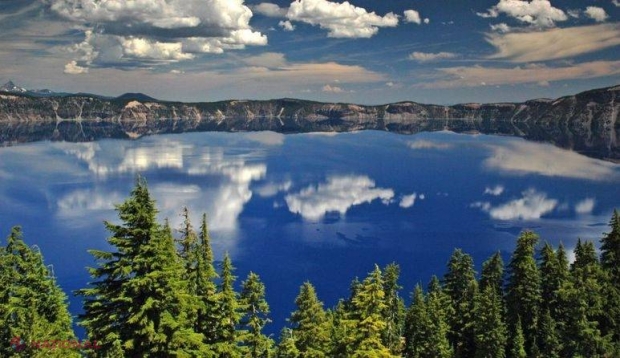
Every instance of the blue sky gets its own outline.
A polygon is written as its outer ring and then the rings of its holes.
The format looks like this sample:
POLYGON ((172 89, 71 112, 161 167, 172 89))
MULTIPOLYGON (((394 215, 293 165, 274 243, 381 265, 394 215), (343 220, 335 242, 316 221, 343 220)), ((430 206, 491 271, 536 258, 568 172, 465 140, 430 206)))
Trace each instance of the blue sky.
POLYGON ((592 88, 616 85, 620 82, 620 0, 490 0, 460 1, 448 0, 404 1, 356 0, 345 2, 322 0, 273 1, 210 0, 0 0, 0 81, 13 80, 23 87, 117 95, 127 92, 142 92, 161 99, 189 101, 211 101, 227 99, 266 99, 287 97, 372 104, 409 100, 425 103, 499 102, 568 95, 592 88))

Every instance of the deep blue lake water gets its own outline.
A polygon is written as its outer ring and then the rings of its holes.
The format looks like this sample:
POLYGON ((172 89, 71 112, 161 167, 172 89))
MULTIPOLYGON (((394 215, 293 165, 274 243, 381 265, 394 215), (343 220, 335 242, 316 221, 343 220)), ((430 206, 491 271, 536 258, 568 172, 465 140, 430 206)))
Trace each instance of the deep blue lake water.
MULTIPOLYGON (((532 229, 556 246, 561 240, 570 251, 579 238, 599 241, 615 208, 620 208, 620 165, 592 159, 545 144, 529 142, 516 138, 480 135, 459 135, 448 132, 424 133, 411 136, 369 131, 356 133, 283 135, 269 132, 249 133, 196 133, 147 137, 136 141, 106 140, 90 143, 43 142, 0 148, 0 235, 6 238, 12 225, 23 225, 26 243, 38 245, 66 293, 82 287, 90 280, 84 267, 94 265, 87 248, 107 249, 103 220, 116 221, 114 205, 122 202, 131 191, 137 172, 146 177, 162 218, 169 218, 174 228, 179 227, 181 207, 188 206, 198 227, 201 212, 208 215, 216 258, 221 259, 225 251, 231 253, 240 281, 251 271, 258 273, 266 284, 273 322, 267 331, 277 334, 293 307, 299 286, 307 279, 314 284, 321 299, 329 306, 348 294, 349 284, 354 277, 364 277, 376 264, 384 265, 394 261, 401 265, 403 293, 407 297, 417 282, 427 283, 432 274, 442 275, 449 256, 456 246, 473 255, 478 270, 483 260, 500 249, 507 260, 521 229, 532 229)), ((70 294, 71 312, 80 312, 81 302, 70 294)))

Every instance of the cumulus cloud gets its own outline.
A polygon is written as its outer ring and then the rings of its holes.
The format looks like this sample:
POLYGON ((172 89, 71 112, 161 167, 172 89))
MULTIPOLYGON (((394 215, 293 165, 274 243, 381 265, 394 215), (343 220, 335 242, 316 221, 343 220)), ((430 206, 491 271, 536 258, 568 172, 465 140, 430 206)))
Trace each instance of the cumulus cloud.
POLYGON ((417 193, 415 193, 408 195, 404 195, 401 199, 399 205, 402 208, 409 208, 413 206, 414 205, 417 198, 417 193))
POLYGON ((448 149, 452 148, 452 145, 448 143, 443 143, 435 142, 427 140, 414 140, 416 141, 411 141, 407 143, 408 147, 412 149, 418 150, 419 149, 430 149, 439 150, 448 149))
POLYGON ((480 16, 486 18, 496 18, 502 13, 523 23, 542 28, 555 26, 556 22, 566 21, 568 19, 566 14, 561 10, 552 6, 549 0, 534 0, 530 1, 514 0, 500 0, 498 4, 492 7, 485 13, 476 13, 480 16))
POLYGON ((422 20, 420 16, 418 11, 414 10, 405 10, 404 13, 405 18, 405 22, 412 23, 421 24, 422 20))
POLYGON ((174 61, 187 60, 195 57, 191 54, 182 52, 182 43, 163 43, 142 38, 131 38, 125 39, 124 37, 121 41, 121 45, 125 54, 137 58, 145 58, 157 60, 169 60, 174 61))
POLYGON ((295 0, 290 6, 286 16, 289 20, 302 22, 328 30, 328 37, 341 38, 369 38, 375 35, 381 27, 394 27, 398 25, 398 16, 391 12, 383 16, 380 16, 363 8, 354 6, 348 2, 340 3, 331 2, 326 0, 295 0))
POLYGON ((532 65, 518 66, 511 68, 486 67, 477 65, 471 66, 450 67, 438 69, 438 80, 419 84, 415 87, 430 88, 444 88, 473 87, 491 85, 534 83, 545 83, 564 80, 593 78, 611 76, 620 74, 620 61, 594 61, 577 64, 568 64, 561 66, 532 65))
POLYGON ((487 195, 497 196, 501 195, 504 191, 505 187, 501 185, 497 185, 493 187, 486 187, 483 194, 487 195))
POLYGON ((256 188, 255 191, 259 196, 264 197, 272 197, 281 192, 285 192, 289 190, 293 183, 289 180, 281 183, 277 183, 273 182, 267 183, 256 188))
POLYGON ((534 189, 528 189, 522 193, 522 197, 494 207, 489 202, 478 202, 471 204, 471 207, 476 207, 489 214, 491 218, 498 220, 534 220, 538 219, 554 210, 558 204, 557 200, 548 198, 546 193, 539 192, 534 189))
POLYGON ((597 51, 615 46, 620 45, 620 28, 612 24, 597 25, 550 29, 545 31, 498 34, 488 34, 486 40, 497 49, 496 53, 489 57, 493 59, 507 59, 514 62, 530 62, 566 58, 572 57, 597 51))
POLYGON ((503 23, 498 23, 500 24, 491 24, 490 27, 492 31, 500 32, 501 33, 505 33, 510 32, 511 28, 507 24, 503 23))
POLYGON ((81 67, 95 63, 116 63, 132 60, 178 61, 192 59, 194 53, 220 53, 226 50, 241 49, 248 45, 264 45, 268 42, 266 36, 252 30, 249 24, 252 14, 250 8, 244 5, 244 0, 146 0, 124 1, 74 0, 48 0, 49 5, 52 11, 82 27, 87 35, 86 42, 94 49, 90 63, 80 63, 83 59, 75 59, 81 67), (93 26, 98 30, 93 32, 93 26))
POLYGON ((595 205, 595 199, 593 198, 587 198, 575 204, 575 212, 579 214, 588 214, 592 213, 593 210, 595 205))
POLYGON ((282 27, 284 31, 294 31, 295 27, 290 21, 286 20, 287 21, 281 21, 277 24, 281 27, 282 27))
POLYGON ((327 183, 321 183, 316 186, 312 185, 295 194, 290 194, 285 197, 286 203, 290 212, 301 215, 304 219, 314 221, 322 219, 328 212, 337 212, 343 216, 351 207, 365 203, 369 203, 377 199, 384 201, 389 201, 394 197, 394 193, 392 189, 379 188, 375 187, 375 182, 366 176, 335 176, 327 179, 327 183))
POLYGON ((248 139, 266 145, 274 146, 283 144, 285 139, 285 135, 281 133, 277 133, 272 131, 261 131, 257 132, 250 132, 243 135, 248 139))
POLYGON ((511 141, 505 144, 491 146, 492 154, 482 163, 486 168, 499 171, 507 174, 520 175, 533 174, 545 176, 595 180, 599 181, 618 180, 618 175, 613 164, 586 157, 582 155, 544 144, 521 141, 511 141))
POLYGON ((88 68, 79 66, 76 61, 70 61, 70 62, 66 64, 64 69, 64 73, 69 74, 79 74, 88 73, 88 68))
POLYGON ((346 92, 340 87, 336 86, 332 86, 328 84, 327 84, 321 88, 323 92, 334 93, 341 93, 346 92))
POLYGON ((272 17, 284 17, 287 12, 287 8, 280 8, 277 4, 269 3, 261 3, 252 7, 255 12, 265 16, 272 17))
POLYGON ((414 60, 420 62, 424 62, 435 61, 443 59, 449 59, 457 57, 457 54, 449 52, 430 53, 418 52, 414 52, 409 55, 409 60, 414 60))
POLYGON ((608 17, 608 16, 604 9, 599 7, 592 6, 588 6, 584 12, 586 16, 596 21, 597 22, 604 22, 608 17))

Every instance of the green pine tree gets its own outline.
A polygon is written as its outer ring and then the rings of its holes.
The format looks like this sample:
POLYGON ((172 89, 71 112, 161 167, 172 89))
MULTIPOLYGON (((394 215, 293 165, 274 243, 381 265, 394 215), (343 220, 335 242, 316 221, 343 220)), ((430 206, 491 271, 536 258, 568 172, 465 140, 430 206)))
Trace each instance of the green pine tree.
POLYGON ((157 209, 143 178, 139 178, 128 200, 116 207, 122 224, 118 225, 106 221, 106 227, 113 235, 107 240, 117 251, 89 250, 98 261, 98 267, 89 269, 93 281, 89 287, 77 292, 85 298, 81 323, 86 329, 90 339, 101 343, 96 355, 111 356, 121 353, 125 356, 175 355, 202 354, 207 349, 202 343, 202 335, 195 333, 188 317, 191 307, 191 300, 187 292, 187 285, 183 278, 184 268, 178 257, 171 231, 168 226, 162 227, 156 222, 157 209))
POLYGON ((539 332, 537 341, 539 344, 542 357, 549 358, 559 358, 559 352, 561 351, 560 338, 558 332, 556 323, 551 314, 548 308, 546 308, 541 315, 539 325, 539 332))
POLYGON ((603 314, 603 295, 602 282, 603 273, 597 258, 594 246, 591 242, 583 243, 579 240, 575 250, 575 260, 571 266, 570 279, 561 286, 558 295, 560 303, 566 311, 565 320, 562 326, 562 336, 563 346, 560 356, 595 357, 603 356, 611 351, 609 338, 602 335, 599 327, 603 314))
POLYGON ((57 340, 64 342, 75 341, 75 336, 72 329, 72 320, 68 311, 67 298, 55 281, 54 273, 45 266, 43 257, 39 250, 28 246, 23 242, 21 227, 13 227, 7 241, 7 246, 0 249, 0 357, 80 357, 79 350, 67 348, 49 350, 37 347, 37 342, 49 342, 57 340))
POLYGON ((297 309, 291 315, 290 321, 293 326, 293 333, 295 337, 295 344, 299 352, 301 357, 327 357, 326 351, 329 340, 329 329, 327 317, 323 308, 323 304, 318 298, 314 287, 310 282, 306 282, 300 287, 300 291, 295 301, 297 309))
POLYGON ((498 294, 496 285, 491 284, 487 284, 486 287, 477 294, 475 300, 475 321, 474 325, 475 335, 475 344, 476 348, 475 355, 476 358, 504 358, 506 351, 507 334, 504 319, 504 311, 502 301, 502 297, 498 294))
POLYGON ((245 357, 263 357, 267 358, 272 356, 273 344, 273 340, 263 334, 263 328, 271 321, 268 317, 270 311, 269 306, 265 298, 265 287, 257 274, 250 272, 247 278, 242 284, 242 289, 240 297, 241 306, 246 313, 241 321, 241 325, 245 333, 242 338, 244 345, 245 357))
POLYGON ((385 294, 383 288, 383 280, 381 271, 377 265, 375 268, 361 284, 357 291, 352 299, 353 311, 354 316, 357 322, 356 333, 356 342, 353 353, 351 357, 357 358, 368 357, 392 357, 388 348, 382 342, 382 334, 387 325, 383 318, 382 314, 385 310, 387 306, 385 302, 385 294))
POLYGON ((462 252, 460 249, 456 249, 453 253, 448 263, 448 270, 444 277, 444 290, 451 300, 451 313, 449 317, 450 331, 449 338, 456 358, 472 357, 475 350, 474 335, 474 324, 473 313, 474 299, 477 286, 473 264, 473 260, 471 256, 462 252))
POLYGON ((387 324, 387 328, 383 331, 382 340, 383 344, 389 349, 392 354, 398 355, 402 349, 401 338, 403 334, 405 314, 405 307, 404 300, 399 296, 399 292, 402 287, 398 283, 400 272, 400 267, 395 263, 391 263, 384 268, 383 273, 383 278, 386 307, 382 317, 387 324))
POLYGON ((205 342, 209 344, 215 344, 218 335, 216 331, 218 318, 217 286, 215 282, 218 276, 214 266, 214 256, 212 251, 210 235, 208 229, 206 214, 203 214, 198 241, 198 243, 194 246, 192 256, 195 261, 195 274, 191 279, 196 280, 192 287, 195 292, 192 292, 199 301, 196 319, 194 323, 195 331, 203 334, 205 338, 205 342))
POLYGON ((525 345, 525 339, 520 317, 518 317, 513 327, 512 342, 509 353, 508 358, 527 358, 528 356, 526 352, 525 345))
POLYGON ((496 252, 493 256, 483 263, 482 272, 480 282, 480 291, 484 291, 488 287, 492 287, 495 292, 496 292, 498 297, 503 297, 504 293, 503 291, 504 287, 503 277, 504 273, 504 263, 499 252, 496 252))
POLYGON ((614 342, 616 355, 620 355, 620 213, 615 209, 610 222, 611 231, 604 236, 601 240, 600 254, 600 262, 605 274, 605 282, 603 287, 604 295, 604 311, 606 314, 601 322, 601 331, 603 335, 609 336, 611 342, 614 342))
MULTIPOLYGON (((420 286, 417 285, 413 293, 412 302, 407 313, 405 328, 405 339, 404 356, 408 358, 447 358, 452 357, 453 351, 448 339, 449 326, 447 322, 446 312, 448 301, 447 297, 440 289, 436 289, 430 292, 425 296, 420 286)), ((434 286, 437 281, 436 279, 431 281, 431 286, 434 286)))
POLYGON ((294 337, 293 332, 290 328, 284 328, 281 333, 279 343, 277 348, 276 357, 279 358, 297 358, 301 357, 300 353, 296 346, 294 337))
POLYGON ((234 286, 236 278, 233 273, 234 269, 232 262, 228 254, 226 254, 221 265, 221 281, 216 295, 217 299, 217 310, 218 314, 215 329, 215 340, 212 346, 218 357, 225 358, 234 358, 241 357, 241 350, 239 346, 240 340, 240 333, 237 328, 243 315, 242 311, 243 307, 239 301, 238 293, 234 290, 234 286))
POLYGON ((540 275, 534 255, 535 251, 535 247, 538 241, 538 236, 529 231, 524 231, 517 240, 517 246, 511 258, 509 265, 509 272, 507 288, 507 311, 508 323, 513 327, 517 327, 517 318, 521 321, 521 327, 525 341, 525 351, 531 355, 536 349, 536 338, 539 312, 541 301, 540 275))

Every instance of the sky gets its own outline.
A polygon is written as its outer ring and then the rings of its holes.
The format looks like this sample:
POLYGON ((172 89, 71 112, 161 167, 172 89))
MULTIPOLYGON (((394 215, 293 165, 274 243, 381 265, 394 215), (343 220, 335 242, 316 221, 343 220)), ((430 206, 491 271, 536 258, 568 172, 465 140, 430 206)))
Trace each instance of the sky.
POLYGON ((323 101, 380 104, 402 101, 443 104, 474 102, 513 102, 536 98, 553 98, 620 83, 620 0, 382 0, 352 0, 347 2, 323 0, 272 1, 211 0, 0 0, 0 82, 11 80, 24 88, 72 92, 85 92, 115 96, 128 92, 141 92, 159 99, 191 102, 242 99, 298 98, 323 101))

